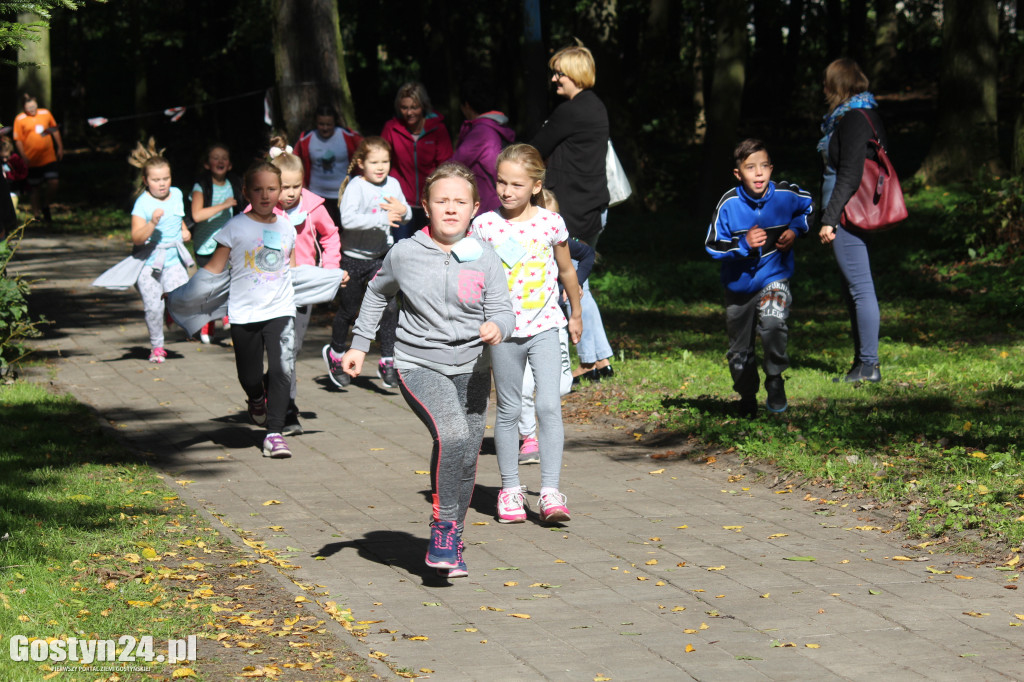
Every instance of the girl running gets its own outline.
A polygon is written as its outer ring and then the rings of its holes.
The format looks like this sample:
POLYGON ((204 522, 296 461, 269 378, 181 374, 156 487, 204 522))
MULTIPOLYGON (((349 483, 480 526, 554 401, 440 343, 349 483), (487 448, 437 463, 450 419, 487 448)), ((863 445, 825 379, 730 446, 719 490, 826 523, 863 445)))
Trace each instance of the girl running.
MULTIPOLYGON (((361 141, 348 168, 348 176, 339 189, 341 219, 346 236, 341 265, 349 274, 351 281, 341 292, 340 304, 334 319, 331 342, 323 348, 322 353, 332 382, 339 387, 345 387, 352 378, 342 370, 341 361, 350 327, 357 317, 367 284, 381 267, 385 255, 393 244, 392 230, 412 218, 412 209, 402 201, 402 191, 398 181, 389 175, 391 147, 382 137, 370 136, 361 141), (352 177, 353 171, 358 169, 360 175, 352 177)), ((382 357, 378 364, 378 376, 387 388, 398 388, 398 379, 394 364, 395 331, 397 323, 397 305, 392 299, 382 315, 379 334, 382 357)))
POLYGON ((557 330, 567 322, 559 304, 558 281, 562 283, 572 308, 567 327, 573 344, 578 342, 582 330, 579 285, 570 257, 567 228, 559 215, 544 208, 551 197, 542 187, 546 168, 538 151, 528 144, 513 144, 498 155, 496 187, 501 206, 498 212, 489 212, 473 220, 473 234, 480 239, 493 244, 504 265, 516 319, 513 337, 492 352, 497 402, 497 415, 494 436, 502 484, 497 503, 499 523, 516 523, 526 521, 524 487, 520 485, 518 436, 524 373, 528 362, 533 371, 541 473, 540 520, 552 523, 571 520, 565 496, 558 491, 564 439, 560 393, 561 357, 557 330))
POLYGON ((262 449, 264 457, 287 458, 292 454, 282 435, 294 362, 294 318, 296 313, 290 268, 295 265, 296 231, 288 219, 275 213, 281 192, 281 171, 269 162, 256 162, 245 172, 242 194, 251 206, 249 211, 232 218, 214 238, 218 245, 204 269, 214 274, 221 274, 230 263, 230 285, 228 308, 238 379, 247 396, 249 418, 258 426, 267 426, 262 449), (264 382, 263 357, 265 352, 268 360, 266 388, 264 382))
POLYGON ((510 334, 515 320, 499 258, 491 248, 465 236, 480 201, 472 174, 465 166, 451 161, 440 166, 425 180, 422 206, 429 219, 429 229, 416 232, 411 238, 399 241, 383 260, 382 268, 368 285, 355 327, 352 347, 342 357, 343 368, 350 376, 357 377, 388 301, 401 290, 403 299, 396 332, 395 361, 403 396, 429 430, 432 437, 431 474, 433 522, 425 563, 451 578, 469 575, 463 556, 462 530, 475 484, 477 461, 485 427, 490 381, 485 345, 497 345, 510 334))
MULTIPOLYGON (((270 162, 281 171, 281 193, 278 205, 296 231, 295 261, 297 265, 313 265, 328 269, 340 268, 341 260, 339 230, 327 209, 323 198, 303 187, 304 181, 304 162, 293 153, 282 136, 271 138, 270 162)), ((296 404, 297 381, 293 368, 283 435, 297 435, 303 433, 296 404)), ((297 307, 294 322, 295 337, 293 357, 298 358, 310 322, 312 305, 297 307)))
MULTIPOLYGON (((191 201, 191 215, 194 222, 193 232, 197 266, 203 267, 210 259, 217 245, 214 238, 218 231, 235 215, 241 211, 244 201, 241 192, 241 180, 231 170, 230 152, 226 145, 215 143, 208 147, 203 162, 203 169, 192 188, 191 201)), ((201 343, 210 344, 214 322, 208 322, 200 331, 201 343)), ((227 317, 223 319, 224 329, 231 328, 227 317)))
POLYGON ((135 284, 142 298, 151 347, 149 362, 162 364, 168 355, 164 347, 165 304, 162 296, 188 281, 187 266, 193 265, 191 259, 184 250, 183 244, 192 238, 184 220, 185 213, 182 191, 171 185, 171 170, 169 161, 155 147, 155 140, 150 138, 148 147, 138 143, 129 160, 130 164, 142 170, 142 190, 135 203, 131 215, 131 239, 135 249, 134 257, 145 260, 135 284))

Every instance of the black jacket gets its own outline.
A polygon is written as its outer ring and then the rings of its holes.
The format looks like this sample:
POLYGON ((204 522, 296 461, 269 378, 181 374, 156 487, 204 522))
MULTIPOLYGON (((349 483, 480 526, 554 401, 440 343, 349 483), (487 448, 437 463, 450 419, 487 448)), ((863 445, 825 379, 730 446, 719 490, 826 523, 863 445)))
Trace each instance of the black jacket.
POLYGON ((545 187, 554 192, 570 236, 587 241, 597 236, 601 229, 600 215, 609 201, 605 161, 609 136, 609 122, 606 108, 596 94, 587 88, 558 106, 531 142, 546 160, 547 170, 545 187))
POLYGON ((869 157, 876 158, 873 150, 868 143, 874 136, 871 125, 873 124, 883 147, 887 148, 887 138, 884 126, 877 109, 851 109, 840 119, 830 139, 828 150, 829 165, 836 169, 836 183, 828 204, 822 210, 820 225, 838 226, 840 217, 846 204, 858 189, 863 172, 864 160, 869 157))

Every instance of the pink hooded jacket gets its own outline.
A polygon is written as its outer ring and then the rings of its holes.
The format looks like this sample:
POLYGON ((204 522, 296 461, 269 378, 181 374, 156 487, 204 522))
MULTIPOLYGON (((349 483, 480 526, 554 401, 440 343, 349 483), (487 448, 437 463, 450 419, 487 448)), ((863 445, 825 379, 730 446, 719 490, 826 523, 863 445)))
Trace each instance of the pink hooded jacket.
MULTIPOLYGON (((324 206, 324 199, 304 187, 301 191, 301 205, 307 214, 304 223, 295 226, 297 234, 295 249, 296 265, 315 265, 327 269, 340 269, 341 255, 341 242, 338 228, 324 206)), ((274 207, 274 214, 286 216, 286 212, 279 207, 274 207)), ((250 212, 251 205, 246 207, 244 212, 250 212)))

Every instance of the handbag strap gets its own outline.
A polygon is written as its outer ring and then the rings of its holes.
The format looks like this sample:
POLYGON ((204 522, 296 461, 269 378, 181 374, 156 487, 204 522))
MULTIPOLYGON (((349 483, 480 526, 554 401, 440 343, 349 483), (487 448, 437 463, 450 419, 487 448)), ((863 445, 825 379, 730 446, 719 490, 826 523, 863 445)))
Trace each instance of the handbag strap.
POLYGON ((870 118, 864 109, 858 109, 859 112, 864 116, 872 130, 873 136, 873 141, 875 141, 879 147, 883 147, 880 141, 877 131, 870 118))

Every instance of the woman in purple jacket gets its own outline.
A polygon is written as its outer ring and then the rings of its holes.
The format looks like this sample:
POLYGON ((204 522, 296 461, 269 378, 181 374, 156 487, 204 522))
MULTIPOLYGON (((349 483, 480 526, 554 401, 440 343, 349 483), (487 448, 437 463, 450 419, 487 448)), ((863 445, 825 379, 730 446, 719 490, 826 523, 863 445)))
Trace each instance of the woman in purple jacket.
POLYGON ((514 131, 507 125, 509 118, 497 109, 495 96, 489 80, 475 75, 465 80, 461 87, 462 99, 461 110, 466 119, 461 128, 452 160, 460 162, 472 170, 477 179, 477 184, 480 195, 480 214, 500 209, 500 203, 496 191, 496 159, 502 149, 514 140, 514 131))

